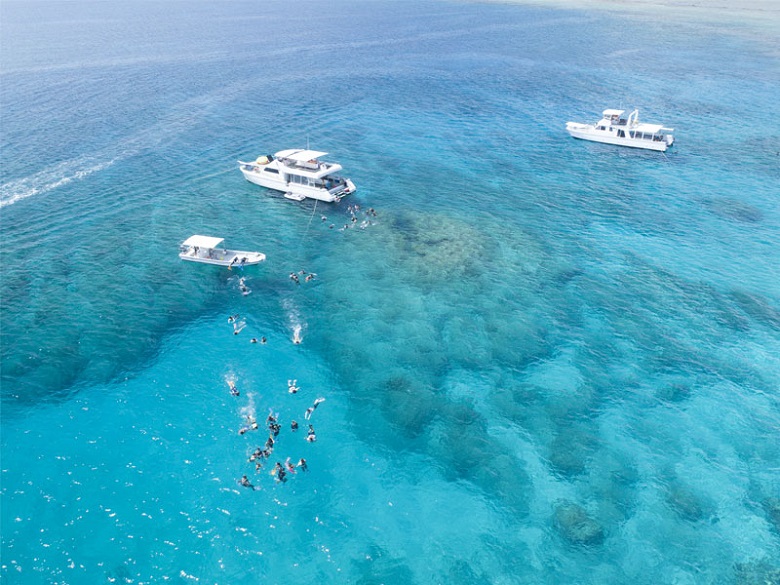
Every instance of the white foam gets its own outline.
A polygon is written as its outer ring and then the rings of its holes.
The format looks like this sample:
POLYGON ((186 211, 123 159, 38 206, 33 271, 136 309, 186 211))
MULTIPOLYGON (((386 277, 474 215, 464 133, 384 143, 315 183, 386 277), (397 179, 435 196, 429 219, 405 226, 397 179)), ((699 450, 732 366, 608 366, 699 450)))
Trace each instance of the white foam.
POLYGON ((115 161, 111 160, 105 162, 89 164, 91 159, 78 159, 61 162, 46 168, 33 175, 9 182, 0 186, 0 208, 2 208, 33 196, 46 193, 77 180, 81 180, 95 173, 110 167, 115 161))

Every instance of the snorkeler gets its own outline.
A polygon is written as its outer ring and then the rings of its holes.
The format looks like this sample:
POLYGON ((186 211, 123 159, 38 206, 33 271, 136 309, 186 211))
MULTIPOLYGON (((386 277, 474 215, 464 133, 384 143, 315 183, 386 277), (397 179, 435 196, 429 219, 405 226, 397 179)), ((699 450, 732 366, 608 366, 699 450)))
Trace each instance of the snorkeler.
POLYGON ((251 488, 253 491, 257 489, 253 484, 251 484, 246 475, 243 475, 241 479, 240 481, 239 479, 239 484, 245 487, 251 488))
POLYGON ((273 470, 271 471, 271 475, 275 475, 278 482, 282 482, 286 481, 286 472, 284 468, 280 462, 277 462, 273 470))
POLYGON ((318 397, 314 402, 312 406, 307 409, 304 415, 305 420, 309 420, 311 416, 318 406, 318 405, 326 400, 322 397, 318 397))

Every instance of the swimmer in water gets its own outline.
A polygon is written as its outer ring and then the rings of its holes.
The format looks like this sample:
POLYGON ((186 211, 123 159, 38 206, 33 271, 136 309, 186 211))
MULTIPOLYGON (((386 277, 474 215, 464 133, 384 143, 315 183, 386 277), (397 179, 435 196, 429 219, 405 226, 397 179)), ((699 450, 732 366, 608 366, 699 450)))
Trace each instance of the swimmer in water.
POLYGON ((286 476, 286 472, 284 468, 280 462, 277 462, 274 468, 271 472, 271 475, 275 475, 278 482, 282 482, 286 481, 285 476, 286 476))
POLYGON ((266 344, 267 342, 267 338, 263 336, 262 338, 261 336, 260 343, 262 344, 266 344))
POLYGON ((296 474, 295 467, 290 461, 290 457, 288 457, 285 462, 285 466, 288 472, 292 474, 296 474))
POLYGON ((303 458, 301 458, 297 464, 297 466, 301 468, 304 472, 308 470, 307 461, 303 458))
POLYGON ((258 342, 257 338, 251 338, 249 342, 254 344, 258 342))
POLYGON ((239 314, 235 314, 228 317, 228 321, 229 323, 233 323, 237 321, 239 317, 239 314))
POLYGON ((297 384, 297 380, 288 380, 288 392, 292 394, 298 393, 297 392, 301 389, 295 384, 297 384))
POLYGON ((312 425, 309 425, 309 427, 307 433, 306 441, 311 442, 315 442, 316 440, 316 435, 312 425))
POLYGON ((300 326, 297 326, 294 331, 292 340, 294 344, 299 344, 302 342, 302 338, 300 334, 301 328, 300 326))
POLYGON ((240 393, 236 386, 234 381, 230 380, 229 379, 228 384, 228 385, 230 389, 230 394, 233 396, 238 396, 241 394, 240 393))
POLYGON ((309 420, 311 416, 318 406, 321 403, 325 401, 325 398, 319 397, 314 402, 312 406, 307 409, 303 417, 307 420, 309 420))
POLYGON ((299 426, 297 422, 298 421, 292 420, 291 423, 291 430, 294 432, 298 430, 299 426))
POLYGON ((297 284, 300 284, 299 278, 297 274, 293 272, 291 273, 290 274, 290 279, 297 284))
POLYGON ((242 486, 250 488, 254 491, 256 488, 253 484, 252 485, 245 474, 239 481, 239 482, 242 486))

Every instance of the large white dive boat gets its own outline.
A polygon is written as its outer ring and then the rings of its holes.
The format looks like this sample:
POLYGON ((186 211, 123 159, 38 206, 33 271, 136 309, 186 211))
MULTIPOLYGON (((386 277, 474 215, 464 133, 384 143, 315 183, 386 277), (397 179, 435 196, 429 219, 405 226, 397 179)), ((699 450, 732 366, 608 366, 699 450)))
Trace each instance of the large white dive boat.
POLYGON ((350 179, 337 175, 343 170, 340 164, 319 161, 320 157, 329 153, 303 149, 291 149, 278 152, 274 155, 259 156, 254 162, 238 161, 241 172, 248 181, 261 186, 284 192, 288 199, 302 200, 306 197, 328 202, 337 201, 357 189, 350 179))
POLYGON ((566 129, 572 137, 586 140, 631 147, 661 151, 665 151, 674 143, 673 129, 654 124, 640 123, 638 119, 638 110, 633 110, 627 117, 623 116, 624 110, 608 109, 603 112, 603 118, 595 124, 585 124, 573 122, 567 122, 566 129))
POLYGON ((265 253, 231 250, 219 246, 224 240, 220 238, 198 235, 193 235, 181 244, 179 257, 183 260, 229 267, 240 267, 258 264, 266 259, 265 253))

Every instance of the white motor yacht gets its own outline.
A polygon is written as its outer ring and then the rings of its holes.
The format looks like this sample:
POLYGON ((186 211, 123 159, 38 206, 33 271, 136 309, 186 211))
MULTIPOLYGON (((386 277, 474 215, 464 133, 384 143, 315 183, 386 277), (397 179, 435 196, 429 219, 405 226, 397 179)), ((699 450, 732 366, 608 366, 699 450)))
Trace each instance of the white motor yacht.
POLYGON ((674 143, 673 129, 654 124, 640 123, 638 119, 638 110, 633 110, 628 116, 624 117, 625 110, 609 109, 603 111, 603 118, 595 124, 586 124, 567 121, 566 128, 571 136, 580 139, 618 145, 660 151, 665 151, 674 143))
POLYGON ((184 260, 229 267, 241 267, 258 264, 266 259, 265 253, 254 252, 235 250, 230 250, 220 246, 224 239, 220 238, 198 235, 193 235, 181 244, 179 257, 184 260))
POLYGON ((340 164, 320 161, 320 157, 325 156, 329 153, 303 149, 291 149, 278 152, 274 155, 259 156, 254 162, 238 161, 241 172, 248 181, 267 188, 284 192, 287 198, 297 200, 308 198, 329 202, 337 201, 357 189, 350 179, 338 175, 343 169, 340 164))

